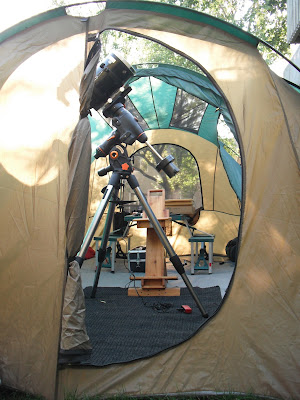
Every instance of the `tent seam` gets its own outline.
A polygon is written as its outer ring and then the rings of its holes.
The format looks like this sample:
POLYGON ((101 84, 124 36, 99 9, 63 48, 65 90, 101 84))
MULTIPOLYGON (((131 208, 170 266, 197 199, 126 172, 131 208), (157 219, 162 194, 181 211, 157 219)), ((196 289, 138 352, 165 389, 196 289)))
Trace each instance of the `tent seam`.
POLYGON ((151 95, 152 100, 153 104, 153 106, 156 117, 158 127, 160 130, 160 126, 157 112, 155 103, 154 98, 153 90, 152 85, 150 77, 151 78, 149 75, 149 80, 151 95))
POLYGON ((288 119, 286 113, 285 108, 281 100, 281 97, 278 90, 276 83, 272 74, 270 74, 271 76, 272 81, 274 85, 278 98, 283 112, 284 118, 290 141, 295 157, 297 165, 298 165, 298 169, 300 169, 300 162, 295 145, 290 129, 289 122, 288 124, 288 119))

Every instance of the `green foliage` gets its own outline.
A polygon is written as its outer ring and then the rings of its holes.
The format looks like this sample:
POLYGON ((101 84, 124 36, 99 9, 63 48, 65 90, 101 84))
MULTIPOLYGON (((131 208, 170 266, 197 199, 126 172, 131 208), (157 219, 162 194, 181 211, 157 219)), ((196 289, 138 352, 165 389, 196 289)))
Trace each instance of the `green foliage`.
POLYGON ((235 159, 240 157, 240 154, 239 147, 236 141, 233 137, 229 137, 225 138, 219 138, 219 142, 220 140, 224 145, 225 150, 235 159))
MULTIPOLYGON (((267 42, 283 54, 290 57, 290 47, 286 41, 287 31, 287 8, 286 1, 262 0, 252 0, 252 6, 247 11, 243 18, 245 24, 244 27, 251 33, 252 33, 261 39, 267 42)), ((278 56, 270 49, 264 46, 259 48, 264 54, 266 61, 270 64, 275 61, 278 56)))
POLYGON ((167 48, 155 42, 122 32, 109 30, 101 33, 102 53, 104 56, 112 52, 116 52, 120 54, 131 64, 162 63, 166 63, 183 67, 199 72, 201 72, 197 66, 187 59, 167 48), (131 52, 133 48, 135 51, 131 52))
POLYGON ((192 198, 199 185, 199 174, 197 165, 194 158, 190 152, 180 146, 163 144, 154 146, 157 152, 164 158, 169 154, 173 155, 175 165, 178 167, 180 172, 176 174, 173 178, 169 178, 164 172, 152 174, 157 163, 152 153, 148 148, 144 148, 138 151, 135 155, 135 169, 143 174, 143 179, 147 179, 151 188, 155 189, 164 188, 166 193, 166 198, 180 198, 184 199, 188 198, 192 198), (136 160, 138 157, 140 161, 138 167, 136 164, 136 160))
MULTIPOLYGON (((159 0, 159 2, 171 4, 189 8, 206 13, 213 16, 235 25, 265 41, 286 56, 291 56, 290 47, 286 40, 287 34, 287 0, 254 0, 245 2, 244 0, 187 0, 159 0)), ((260 46, 259 48, 268 64, 273 63, 279 56, 272 50, 265 46, 260 46)))
POLYGON ((52 0, 52 3, 54 7, 58 7, 63 6, 69 4, 64 0, 52 0))
MULTIPOLYGON (((253 34, 262 40, 270 44, 277 50, 287 57, 291 57, 290 46, 286 41, 287 33, 287 0, 252 0, 250 1, 238 0, 153 0, 158 2, 187 8, 206 13, 213 16, 235 25, 248 32, 253 34)), ((186 59, 182 60, 179 56, 155 43, 143 41, 144 45, 140 45, 141 39, 119 32, 114 31, 104 32, 101 36, 104 50, 104 54, 108 54, 112 48, 115 50, 121 50, 126 58, 131 48, 137 48, 140 63, 147 62, 166 62, 188 68, 195 69, 195 66, 186 59)), ((280 57, 273 51, 264 45, 260 45, 259 48, 264 58, 269 65, 280 57)), ((66 0, 52 0, 54 6, 60 6, 67 4, 66 0)))

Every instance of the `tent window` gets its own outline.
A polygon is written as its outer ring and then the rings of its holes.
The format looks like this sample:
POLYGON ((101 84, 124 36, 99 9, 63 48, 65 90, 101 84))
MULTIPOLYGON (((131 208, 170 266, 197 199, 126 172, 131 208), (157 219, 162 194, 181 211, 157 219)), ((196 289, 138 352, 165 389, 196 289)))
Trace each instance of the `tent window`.
POLYGON ((174 106, 173 115, 169 126, 177 128, 190 131, 197 134, 199 130, 200 124, 207 106, 206 102, 178 88, 174 106))
POLYGON ((149 129, 149 127, 147 123, 142 116, 129 97, 127 96, 125 100, 125 108, 136 117, 138 118, 139 125, 141 126, 144 131, 145 129, 145 131, 149 129))
POLYGON ((149 189, 164 189, 166 194, 166 199, 193 199, 195 208, 197 209, 202 207, 202 194, 200 177, 198 165, 192 154, 186 149, 180 146, 171 144, 161 144, 152 146, 165 158, 170 153, 174 158, 174 162, 180 170, 180 172, 170 179, 164 172, 158 172, 155 168, 157 161, 150 150, 146 147, 139 150, 134 154, 134 161, 135 175, 139 182, 141 189, 146 196, 149 189))

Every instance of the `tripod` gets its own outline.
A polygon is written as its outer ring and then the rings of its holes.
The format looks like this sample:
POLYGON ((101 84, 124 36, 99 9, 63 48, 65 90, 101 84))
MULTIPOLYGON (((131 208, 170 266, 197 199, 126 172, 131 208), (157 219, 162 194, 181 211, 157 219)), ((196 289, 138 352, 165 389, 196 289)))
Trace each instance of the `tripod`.
POLYGON ((197 305, 203 317, 207 318, 208 315, 199 300, 185 272, 183 265, 171 245, 164 231, 152 210, 140 187, 136 177, 132 174, 133 170, 132 165, 125 146, 120 143, 112 147, 109 154, 110 164, 108 167, 104 168, 97 173, 101 176, 106 175, 110 170, 112 173, 109 182, 104 192, 103 197, 84 239, 83 244, 76 258, 80 266, 83 263, 85 254, 108 204, 109 203, 107 216, 102 237, 101 245, 98 252, 98 266, 95 275, 91 298, 95 297, 102 265, 105 259, 106 251, 117 198, 121 183, 121 180, 126 179, 131 188, 135 193, 141 204, 158 237, 169 256, 170 260, 178 273, 179 273, 197 305))

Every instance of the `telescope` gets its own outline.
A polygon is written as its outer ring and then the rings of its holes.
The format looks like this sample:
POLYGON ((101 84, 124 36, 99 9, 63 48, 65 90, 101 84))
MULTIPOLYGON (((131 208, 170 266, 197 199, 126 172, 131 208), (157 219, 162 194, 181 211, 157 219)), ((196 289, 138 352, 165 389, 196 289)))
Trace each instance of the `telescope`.
POLYGON ((97 65, 96 72, 96 79, 95 77, 93 92, 90 106, 96 110, 98 110, 104 106, 106 102, 111 103, 111 100, 120 88, 124 88, 125 83, 135 74, 135 71, 131 65, 127 61, 113 53, 111 53, 105 60, 97 65))
MULTIPOLYGON (((159 173, 162 169, 170 179, 180 171, 174 163, 173 165, 174 157, 170 155, 164 158, 158 153, 148 141, 147 136, 139 124, 137 119, 124 107, 125 101, 125 96, 133 89, 125 83, 134 75, 135 71, 126 60, 112 53, 97 67, 91 103, 91 107, 97 110, 102 107, 102 113, 107 118, 112 118, 111 123, 115 128, 107 139, 96 148, 95 158, 106 157, 115 145, 123 143, 127 145, 132 145, 136 140, 146 144, 158 161, 156 168, 159 173)), ((99 175, 103 176, 104 172, 100 170, 99 175)))
POLYGON ((180 170, 173 164, 174 158, 170 155, 164 158, 149 144, 147 136, 139 124, 137 119, 124 107, 126 95, 131 91, 131 87, 125 84, 134 74, 134 69, 124 60, 112 53, 100 64, 97 70, 91 102, 91 107, 97 109, 102 108, 102 112, 105 117, 110 118, 114 129, 109 137, 97 147, 94 157, 96 158, 109 156, 109 166, 98 171, 99 176, 104 176, 109 172, 113 172, 104 191, 103 197, 89 227, 80 250, 75 258, 81 267, 86 253, 108 204, 109 204, 106 221, 102 235, 101 245, 98 251, 98 265, 95 275, 91 298, 95 297, 102 265, 105 259, 110 230, 122 180, 126 179, 129 185, 139 200, 157 236, 163 245, 173 266, 182 278, 203 316, 207 318, 207 313, 200 302, 185 272, 184 267, 179 257, 174 250, 142 191, 136 178, 132 173, 133 169, 131 161, 126 149, 126 145, 131 145, 136 141, 146 144, 159 161, 155 168, 159 171, 163 170, 171 179, 180 170))

